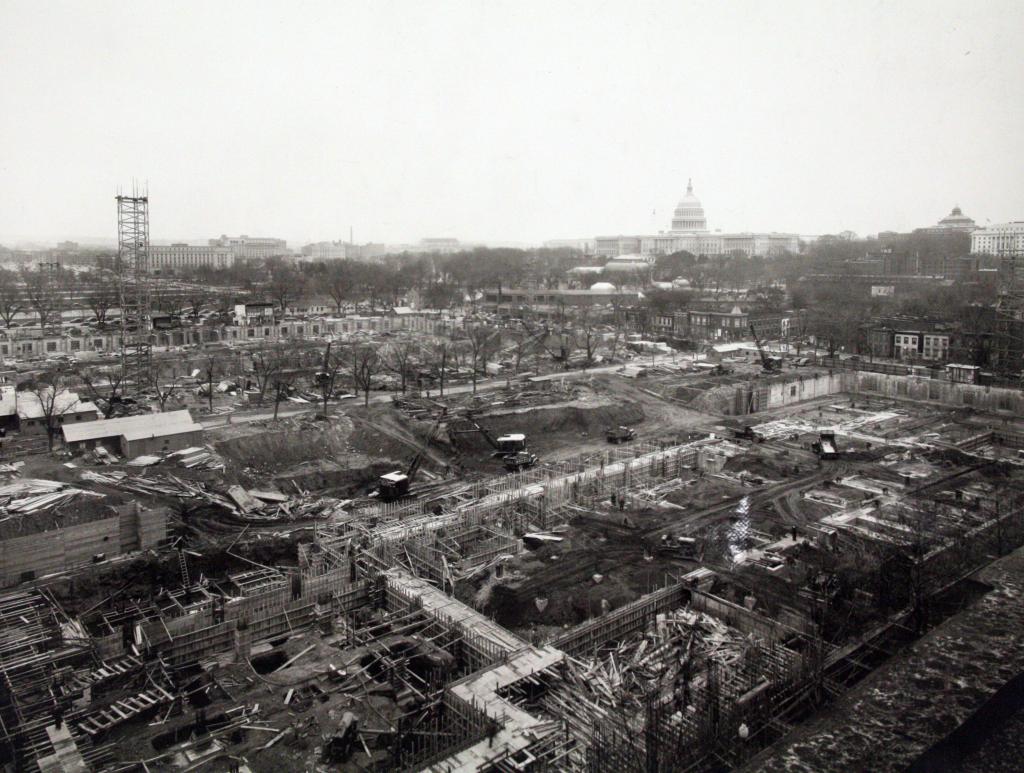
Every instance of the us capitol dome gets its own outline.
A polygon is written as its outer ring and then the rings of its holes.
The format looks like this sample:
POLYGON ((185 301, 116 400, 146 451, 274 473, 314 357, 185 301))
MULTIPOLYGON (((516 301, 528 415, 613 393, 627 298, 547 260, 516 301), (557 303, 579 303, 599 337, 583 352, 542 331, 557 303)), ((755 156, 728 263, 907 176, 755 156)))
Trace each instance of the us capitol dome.
POLYGON ((701 202, 693 193, 692 179, 689 179, 686 194, 679 202, 674 211, 671 226, 672 232, 707 232, 707 223, 705 213, 701 202))

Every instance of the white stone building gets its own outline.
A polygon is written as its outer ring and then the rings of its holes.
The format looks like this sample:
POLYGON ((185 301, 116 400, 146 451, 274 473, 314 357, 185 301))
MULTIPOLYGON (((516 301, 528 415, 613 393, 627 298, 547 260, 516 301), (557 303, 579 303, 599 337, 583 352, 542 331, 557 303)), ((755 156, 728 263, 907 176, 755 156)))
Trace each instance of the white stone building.
POLYGON ((1000 256, 1007 256, 1024 255, 1024 221, 1013 221, 1008 223, 994 224, 971 232, 971 254, 988 254, 1000 256))
POLYGON ((600 236, 595 238, 595 251, 597 255, 610 258, 628 254, 656 255, 667 254, 684 250, 696 255, 714 255, 727 254, 738 251, 748 256, 758 255, 767 256, 779 255, 786 251, 796 252, 799 246, 799 238, 796 234, 780 233, 725 233, 708 231, 706 217, 702 204, 693 192, 692 181, 688 181, 687 193, 678 203, 673 213, 670 231, 652 235, 632 235, 600 236))
POLYGON ((224 268, 233 265, 235 261, 235 255, 230 249, 223 247, 196 245, 181 243, 177 243, 169 245, 150 245, 149 254, 151 270, 162 273, 172 272, 204 266, 208 266, 212 268, 224 268))

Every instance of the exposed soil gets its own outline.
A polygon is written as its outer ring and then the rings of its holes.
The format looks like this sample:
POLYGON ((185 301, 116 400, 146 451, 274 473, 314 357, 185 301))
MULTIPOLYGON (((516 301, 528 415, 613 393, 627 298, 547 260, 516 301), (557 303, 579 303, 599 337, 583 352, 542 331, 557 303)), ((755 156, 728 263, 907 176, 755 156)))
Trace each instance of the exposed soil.
POLYGON ((664 585, 669 572, 676 577, 696 564, 680 556, 664 554, 641 532, 672 521, 678 515, 673 511, 606 511, 573 520, 563 542, 546 544, 534 550, 526 550, 506 566, 504 577, 477 583, 474 587, 465 586, 460 595, 475 596, 464 600, 478 604, 500 624, 514 630, 528 629, 534 626, 571 626, 621 606, 664 585))

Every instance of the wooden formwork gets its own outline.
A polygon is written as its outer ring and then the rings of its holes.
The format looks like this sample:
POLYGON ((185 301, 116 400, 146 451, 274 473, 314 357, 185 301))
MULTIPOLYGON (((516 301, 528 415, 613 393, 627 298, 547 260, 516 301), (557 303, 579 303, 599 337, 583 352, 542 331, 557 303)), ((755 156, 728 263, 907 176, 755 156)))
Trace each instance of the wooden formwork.
POLYGON ((571 629, 553 640, 551 645, 571 655, 590 654, 607 642, 634 634, 645 629, 658 613, 677 608, 686 604, 690 597, 691 589, 686 585, 677 583, 644 596, 604 616, 584 623, 571 629))

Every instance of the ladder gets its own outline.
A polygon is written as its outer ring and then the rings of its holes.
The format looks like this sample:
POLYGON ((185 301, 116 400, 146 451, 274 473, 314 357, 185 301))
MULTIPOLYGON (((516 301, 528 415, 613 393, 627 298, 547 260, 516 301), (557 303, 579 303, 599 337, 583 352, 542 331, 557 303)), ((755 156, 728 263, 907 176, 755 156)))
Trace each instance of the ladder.
POLYGON ((179 549, 178 552, 180 572, 181 572, 183 587, 187 589, 190 587, 190 583, 187 560, 182 549, 179 549))

